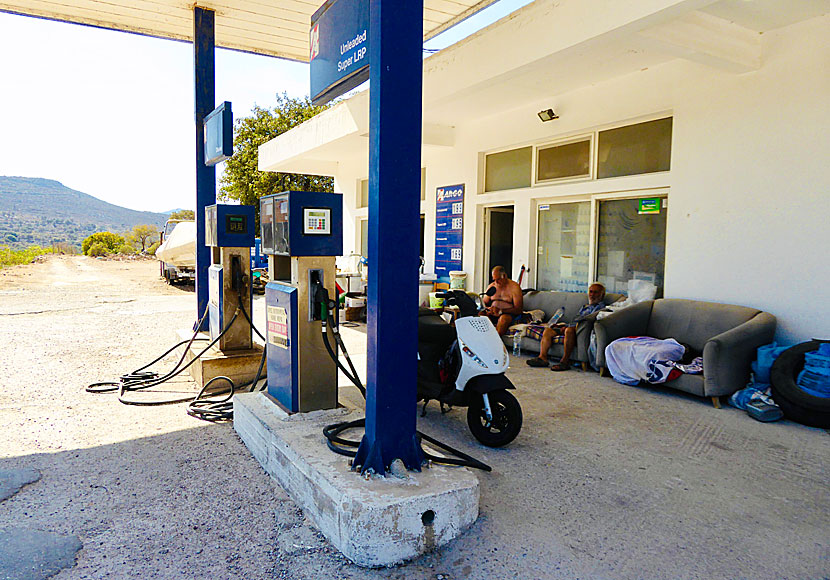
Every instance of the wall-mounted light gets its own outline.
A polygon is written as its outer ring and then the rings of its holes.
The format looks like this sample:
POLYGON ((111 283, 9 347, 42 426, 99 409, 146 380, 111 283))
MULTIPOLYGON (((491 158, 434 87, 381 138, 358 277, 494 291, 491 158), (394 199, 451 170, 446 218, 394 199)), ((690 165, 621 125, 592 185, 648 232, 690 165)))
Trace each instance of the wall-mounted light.
POLYGON ((555 113, 553 109, 548 109, 539 112, 538 115, 541 121, 545 122, 560 118, 556 113, 555 113))

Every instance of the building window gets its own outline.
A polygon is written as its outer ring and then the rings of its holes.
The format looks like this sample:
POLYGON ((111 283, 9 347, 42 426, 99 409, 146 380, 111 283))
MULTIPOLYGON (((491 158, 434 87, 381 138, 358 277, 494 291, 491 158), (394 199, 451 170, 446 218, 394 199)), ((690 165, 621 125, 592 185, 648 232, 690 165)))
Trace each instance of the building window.
POLYGON ((539 147, 537 151, 536 172, 536 183, 572 178, 587 178, 591 176, 591 137, 575 141, 539 147))
POLYGON ((627 293, 629 280, 636 279, 647 280, 657 286, 657 297, 662 297, 665 256, 666 223, 667 213, 665 198, 601 200, 598 207, 597 274, 597 280, 605 285, 607 291, 627 293), (643 212, 641 201, 651 208, 647 213, 643 212))
POLYGON ((485 192, 490 192, 511 189, 530 187, 532 171, 532 146, 485 155, 485 192))
POLYGON ((597 175, 599 179, 612 177, 668 171, 670 167, 672 128, 672 117, 602 131, 598 133, 597 175))
POLYGON ((583 292, 587 291, 589 268, 590 222, 591 204, 587 201, 578 203, 544 204, 540 205, 538 211, 538 240, 536 289, 583 292))
POLYGON ((364 257, 368 257, 368 230, 369 228, 368 219, 361 219, 360 222, 360 254, 364 257))

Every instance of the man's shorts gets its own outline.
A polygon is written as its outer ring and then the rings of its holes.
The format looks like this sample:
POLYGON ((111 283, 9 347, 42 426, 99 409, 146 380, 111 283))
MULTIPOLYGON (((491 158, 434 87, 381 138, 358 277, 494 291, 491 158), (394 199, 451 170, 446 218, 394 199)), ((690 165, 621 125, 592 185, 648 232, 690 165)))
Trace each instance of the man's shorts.
MULTIPOLYGON (((525 332, 528 337, 541 341, 544 331, 547 327, 547 325, 541 324, 536 325, 532 324, 527 326, 525 332)), ((564 343, 564 333, 557 335, 553 337, 552 344, 560 344, 564 343)))

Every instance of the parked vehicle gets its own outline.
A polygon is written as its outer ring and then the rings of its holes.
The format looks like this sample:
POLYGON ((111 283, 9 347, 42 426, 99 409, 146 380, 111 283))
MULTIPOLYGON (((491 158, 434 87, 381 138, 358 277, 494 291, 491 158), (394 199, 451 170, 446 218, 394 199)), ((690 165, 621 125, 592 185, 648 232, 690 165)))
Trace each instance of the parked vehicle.
POLYGON ((155 253, 156 257, 160 260, 160 274, 168 284, 175 284, 179 282, 195 282, 196 252, 196 222, 191 220, 168 220, 161 234, 161 243, 155 253))
POLYGON ((512 442, 521 430, 523 416, 519 401, 508 391, 515 388, 504 373, 509 363, 509 354, 489 318, 476 316, 478 309, 474 300, 462 290, 452 290, 436 295, 445 299, 445 305, 459 307, 459 313, 453 326, 431 309, 420 308, 418 323, 418 400, 426 403, 432 400, 439 401, 443 411, 445 405, 467 407, 467 423, 474 437, 483 444, 492 447, 500 447, 512 442))

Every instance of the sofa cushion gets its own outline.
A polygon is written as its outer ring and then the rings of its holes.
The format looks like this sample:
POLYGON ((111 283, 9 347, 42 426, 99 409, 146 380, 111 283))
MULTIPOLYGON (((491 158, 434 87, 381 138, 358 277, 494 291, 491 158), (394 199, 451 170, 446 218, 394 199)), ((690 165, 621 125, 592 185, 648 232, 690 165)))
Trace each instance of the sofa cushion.
POLYGON ((705 344, 711 338, 746 322, 756 316, 760 311, 752 308, 734 305, 679 299, 663 299, 655 301, 648 324, 647 335, 656 338, 672 338, 689 345, 698 352, 702 352, 705 344))
MULTIPOLYGON (((523 310, 528 311, 538 309, 545 311, 545 323, 559 307, 565 307, 565 312, 561 321, 566 322, 572 321, 582 307, 589 302, 587 293, 581 292, 539 291, 530 291, 523 297, 523 310)), ((606 304, 610 304, 622 298, 621 294, 608 293, 605 300, 606 304)))

